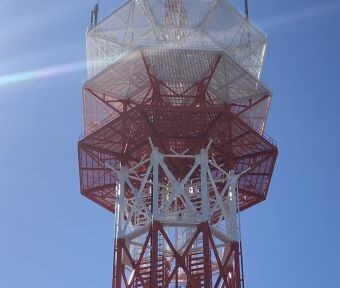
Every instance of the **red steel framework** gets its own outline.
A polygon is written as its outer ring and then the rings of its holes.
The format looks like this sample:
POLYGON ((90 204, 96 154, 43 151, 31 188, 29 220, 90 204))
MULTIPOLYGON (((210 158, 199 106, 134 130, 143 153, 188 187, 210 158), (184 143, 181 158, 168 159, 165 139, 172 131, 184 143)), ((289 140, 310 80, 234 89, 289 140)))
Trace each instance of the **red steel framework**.
POLYGON ((115 247, 113 287, 170 287, 239 288, 244 286, 238 215, 243 210, 265 200, 268 190, 278 151, 275 141, 263 133, 272 94, 260 83, 259 78, 264 52, 265 40, 247 17, 241 14, 223 0, 153 0, 135 1, 131 0, 88 31, 89 80, 83 85, 85 132, 78 144, 81 191, 83 195, 115 214, 115 247), (220 12, 224 9, 226 20, 220 12))

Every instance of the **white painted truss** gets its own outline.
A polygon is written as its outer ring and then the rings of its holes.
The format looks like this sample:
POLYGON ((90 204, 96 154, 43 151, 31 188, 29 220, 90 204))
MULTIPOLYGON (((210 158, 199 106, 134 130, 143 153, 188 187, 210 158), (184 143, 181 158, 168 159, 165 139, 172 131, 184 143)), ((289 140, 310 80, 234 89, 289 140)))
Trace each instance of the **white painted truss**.
POLYGON ((248 170, 236 175, 233 170, 226 171, 215 162, 214 158, 208 158, 208 147, 196 155, 181 153, 164 154, 160 153, 157 147, 152 147, 152 152, 149 158, 143 159, 133 167, 122 166, 119 171, 107 166, 118 174, 119 185, 117 185, 116 230, 117 238, 129 238, 144 233, 153 220, 157 220, 169 226, 174 227, 178 226, 178 238, 176 242, 178 246, 182 245, 185 233, 190 233, 192 225, 208 221, 212 229, 232 241, 238 241, 238 222, 237 218, 238 208, 238 194, 237 187, 239 177, 248 170), (189 170, 182 179, 176 179, 169 164, 173 158, 190 159, 192 164, 189 170), (141 175, 137 174, 141 166, 147 166, 146 172, 141 175), (132 192, 126 195, 126 189, 132 192))

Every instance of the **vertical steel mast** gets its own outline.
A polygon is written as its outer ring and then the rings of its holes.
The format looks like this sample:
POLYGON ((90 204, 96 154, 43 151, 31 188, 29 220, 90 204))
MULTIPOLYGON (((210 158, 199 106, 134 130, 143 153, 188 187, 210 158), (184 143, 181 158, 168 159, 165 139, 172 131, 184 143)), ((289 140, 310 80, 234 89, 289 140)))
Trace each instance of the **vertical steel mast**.
POLYGON ((113 287, 189 287, 194 288, 226 287, 243 288, 243 280, 238 215, 243 210, 265 200, 278 151, 274 140, 263 133, 272 94, 259 80, 267 39, 245 16, 232 7, 227 0, 130 0, 87 32, 88 79, 83 85, 84 119, 85 132, 78 144, 81 190, 82 194, 116 215, 113 287))

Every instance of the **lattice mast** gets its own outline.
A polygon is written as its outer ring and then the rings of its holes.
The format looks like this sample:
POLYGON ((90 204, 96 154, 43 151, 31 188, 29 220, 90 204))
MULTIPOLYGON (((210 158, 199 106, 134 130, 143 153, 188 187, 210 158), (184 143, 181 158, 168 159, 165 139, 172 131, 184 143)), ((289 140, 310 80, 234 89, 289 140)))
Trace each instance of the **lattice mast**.
POLYGON ((85 133, 78 144, 81 188, 82 194, 115 214, 115 250, 113 287, 205 287, 243 287, 243 278, 238 216, 241 211, 265 200, 277 155, 276 143, 263 133, 272 94, 259 82, 266 42, 265 36, 245 16, 237 11, 225 0, 131 0, 93 27, 87 33, 88 78, 83 87, 85 133))

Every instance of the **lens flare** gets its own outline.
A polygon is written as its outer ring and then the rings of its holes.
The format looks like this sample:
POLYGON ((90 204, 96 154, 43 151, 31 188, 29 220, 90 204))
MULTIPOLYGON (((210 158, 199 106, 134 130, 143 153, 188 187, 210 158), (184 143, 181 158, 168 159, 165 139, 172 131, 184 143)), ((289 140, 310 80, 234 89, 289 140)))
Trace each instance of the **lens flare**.
POLYGON ((5 75, 0 76, 0 86, 10 84, 42 78, 46 78, 54 76, 61 75, 77 71, 83 70, 87 67, 85 62, 74 62, 71 63, 42 68, 38 69, 5 75))

